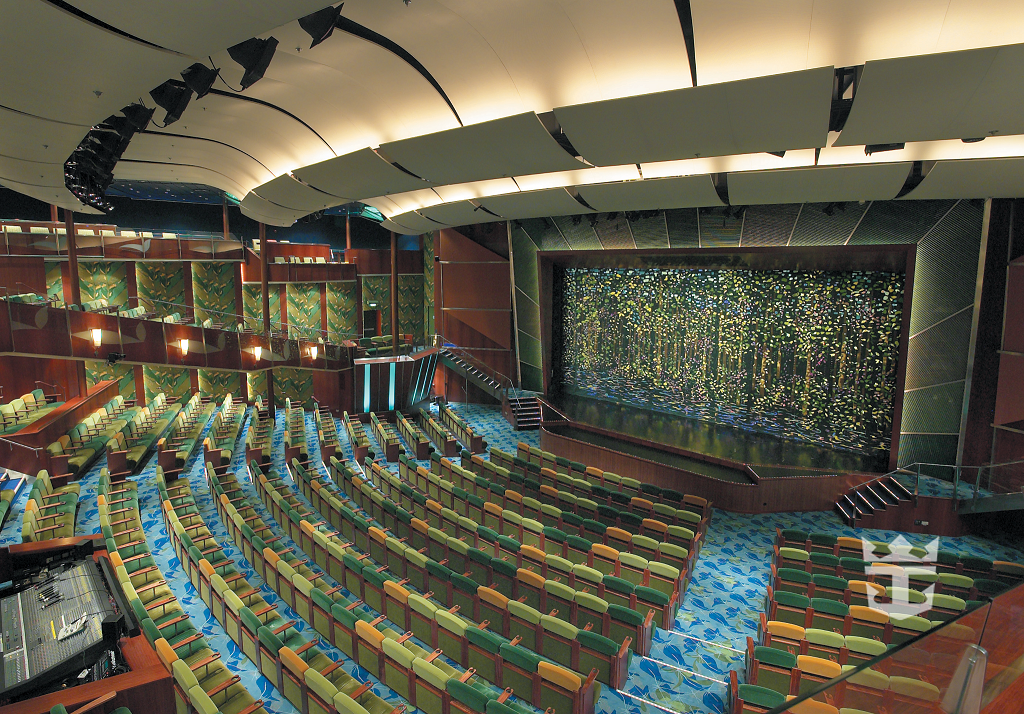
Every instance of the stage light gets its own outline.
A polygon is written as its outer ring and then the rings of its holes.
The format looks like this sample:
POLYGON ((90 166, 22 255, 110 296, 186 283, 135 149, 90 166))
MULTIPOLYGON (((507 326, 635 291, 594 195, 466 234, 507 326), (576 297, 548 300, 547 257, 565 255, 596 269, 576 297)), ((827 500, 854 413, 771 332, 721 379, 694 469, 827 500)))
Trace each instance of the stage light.
POLYGON ((261 359, 262 353, 262 346, 254 346, 253 352, 256 362, 259 363, 261 359))
POLYGON ((181 72, 181 77, 190 90, 196 94, 197 98, 202 98, 208 94, 211 89, 214 82, 219 74, 219 69, 206 67, 203 63, 195 63, 185 70, 181 72))
POLYGON ((130 139, 136 130, 129 119, 123 116, 117 115, 111 115, 93 129, 96 130, 107 131, 107 130, 115 132, 125 139, 130 139))
POLYGON ((774 156, 775 156, 779 158, 784 158, 786 153, 785 149, 784 151, 772 151, 764 152, 774 156))
POLYGON ((834 215, 835 209, 835 203, 831 203, 826 204, 822 209, 822 213, 830 217, 834 215))
POLYGON ((865 145, 864 152, 866 156, 870 156, 874 153, 890 151, 902 150, 906 147, 904 142, 897 143, 892 143, 869 145, 865 145))
POLYGON ((344 3, 336 7, 329 6, 299 19, 298 22, 301 28, 312 38, 311 49, 330 37, 334 30, 344 3))
POLYGON ((150 92, 150 95, 157 104, 166 111, 164 122, 165 126, 172 124, 179 119, 191 100, 192 92, 185 83, 177 80, 168 80, 150 92))
POLYGON ((309 350, 311 359, 314 361, 317 359, 318 352, 318 348, 316 345, 312 345, 309 350))
POLYGON ((98 328, 94 328, 91 330, 92 334, 92 340, 95 348, 99 348, 102 343, 102 330, 98 328))
POLYGON ((245 70, 240 83, 243 90, 249 87, 263 77, 276 51, 279 42, 274 36, 266 39, 252 38, 228 48, 228 55, 245 70))
POLYGON ((108 353, 107 360, 106 359, 107 364, 111 366, 126 358, 126 354, 124 353, 110 352, 112 353, 108 353))
POLYGON ((180 348, 182 356, 183 357, 187 356, 189 351, 189 338, 182 338, 180 341, 180 348))
POLYGON ((125 116, 137 132, 145 131, 149 124, 155 111, 155 108, 147 108, 140 104, 132 104, 121 110, 125 116))

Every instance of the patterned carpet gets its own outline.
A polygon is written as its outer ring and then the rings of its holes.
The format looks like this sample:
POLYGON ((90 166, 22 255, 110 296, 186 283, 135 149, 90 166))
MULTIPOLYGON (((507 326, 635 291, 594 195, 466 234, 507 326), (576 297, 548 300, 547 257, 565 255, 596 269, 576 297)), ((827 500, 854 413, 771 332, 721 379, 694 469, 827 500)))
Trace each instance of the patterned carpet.
MULTIPOLYGON (((768 514, 752 516, 735 514, 716 509, 690 586, 672 630, 657 629, 650 657, 634 657, 626 684, 620 692, 604 687, 597 705, 597 714, 656 714, 660 712, 725 712, 725 683, 730 669, 742 670, 745 638, 755 634, 770 570, 769 563, 776 528, 796 528, 891 541, 896 532, 849 528, 830 512, 768 514)), ((151 459, 138 477, 140 506, 147 538, 160 569, 188 615, 253 695, 264 698, 269 712, 292 714, 296 711, 257 670, 225 633, 184 575, 164 529, 154 477, 155 461, 151 459)), ((268 602, 299 623, 298 630, 314 632, 265 585, 229 539, 210 496, 201 460, 196 454, 185 467, 204 520, 228 555, 268 602)), ((514 452, 518 441, 538 446, 539 432, 514 432, 496 407, 455 403, 452 407, 485 436, 488 445, 514 452)), ((100 459, 83 478, 77 533, 93 533, 99 531, 96 491, 99 473, 106 460, 100 459)), ((963 538, 943 538, 941 547, 996 559, 1024 561, 1021 551, 970 535, 963 538)), ((318 646, 360 681, 372 682, 375 693, 398 704, 396 695, 319 637, 318 646)), ((0 545, 20 542, 21 517, 30 490, 26 487, 12 505, 12 513, 0 536, 0 545)), ((247 480, 243 448, 238 449, 232 466, 245 490, 260 510, 260 516, 271 526, 276 525, 247 480)), ((280 410, 273 442, 275 467, 282 467, 284 414, 280 410)), ((307 412, 307 436, 311 456, 319 457, 312 414, 307 412)), ((944 482, 930 478, 921 489, 941 493, 944 482)), ((916 545, 932 540, 927 536, 908 534, 904 537, 916 545)), ((239 446, 246 435, 243 428, 239 438, 239 446)), ((345 443, 346 458, 352 453, 345 443)), ((388 466, 397 473, 397 463, 388 466)))

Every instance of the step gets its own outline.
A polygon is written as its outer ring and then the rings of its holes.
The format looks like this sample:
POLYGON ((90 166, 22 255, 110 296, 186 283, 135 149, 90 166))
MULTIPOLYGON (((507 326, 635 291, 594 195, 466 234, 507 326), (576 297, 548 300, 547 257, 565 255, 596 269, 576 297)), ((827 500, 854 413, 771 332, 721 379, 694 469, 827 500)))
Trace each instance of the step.
POLYGON ((835 504, 836 509, 838 510, 842 518, 848 525, 853 526, 855 522, 855 517, 850 514, 846 509, 841 501, 836 501, 835 504))
POLYGON ((873 513, 878 507, 878 506, 870 501, 861 491, 857 490, 855 493, 855 498, 853 499, 857 508, 867 514, 873 513))
POLYGON ((898 500, 910 500, 913 498, 913 494, 901 483, 896 478, 889 477, 882 482, 886 489, 898 500))
POLYGON ((878 482, 872 482, 864 485, 865 490, 871 494, 871 495, 882 507, 894 505, 898 505, 898 499, 896 499, 884 489, 879 487, 878 482))

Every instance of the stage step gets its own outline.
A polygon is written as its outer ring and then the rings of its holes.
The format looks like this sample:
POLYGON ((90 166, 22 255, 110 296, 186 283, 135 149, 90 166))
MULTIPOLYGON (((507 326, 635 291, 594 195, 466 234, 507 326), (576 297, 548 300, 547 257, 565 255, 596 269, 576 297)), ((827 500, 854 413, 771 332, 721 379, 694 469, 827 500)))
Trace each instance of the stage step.
POLYGON ((542 418, 541 405, 537 398, 532 396, 517 396, 509 398, 509 402, 513 415, 513 423, 515 430, 534 430, 539 429, 542 418))
POLYGON ((890 475, 886 475, 852 488, 835 502, 835 506, 843 521, 852 526, 871 526, 875 519, 873 517, 912 501, 912 494, 898 481, 890 475), (859 523, 865 518, 869 519, 870 523, 859 523))

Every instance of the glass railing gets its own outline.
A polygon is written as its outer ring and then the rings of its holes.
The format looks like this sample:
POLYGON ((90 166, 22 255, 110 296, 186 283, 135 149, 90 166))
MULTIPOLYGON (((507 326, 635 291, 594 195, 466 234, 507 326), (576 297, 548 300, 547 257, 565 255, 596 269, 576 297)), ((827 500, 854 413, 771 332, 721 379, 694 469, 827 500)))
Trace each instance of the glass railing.
POLYGON ((768 712, 772 714, 855 714, 870 713, 901 714, 992 714, 1019 711, 1024 687, 1024 586, 1018 586, 999 595, 954 620, 939 625, 920 636, 892 647, 881 655, 857 665, 844 665, 840 676, 820 682, 825 675, 815 675, 809 660, 803 660, 807 673, 798 663, 800 695, 787 695, 734 681, 730 687, 730 712, 768 712))

